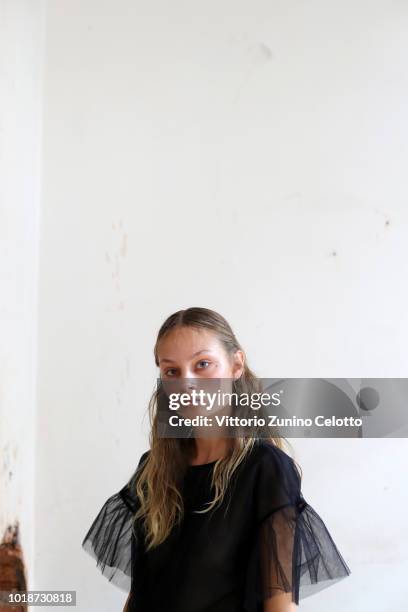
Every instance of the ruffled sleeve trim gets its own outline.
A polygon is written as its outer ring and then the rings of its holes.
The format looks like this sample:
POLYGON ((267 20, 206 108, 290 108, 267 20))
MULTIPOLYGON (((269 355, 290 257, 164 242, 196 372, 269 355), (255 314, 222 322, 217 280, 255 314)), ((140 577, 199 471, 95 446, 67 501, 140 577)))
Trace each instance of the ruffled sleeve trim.
POLYGON ((135 514, 139 506, 139 501, 134 491, 135 479, 138 474, 141 465, 148 452, 142 455, 135 473, 122 489, 108 498, 104 503, 90 527, 82 542, 82 548, 97 561, 96 565, 104 576, 116 586, 127 592, 131 591, 132 539, 132 532, 135 514))
POLYGON ((246 612, 263 612, 265 600, 282 593, 290 593, 292 601, 298 605, 300 600, 312 595, 350 575, 351 571, 340 553, 323 520, 313 507, 308 504, 301 492, 301 479, 293 460, 279 449, 274 449, 269 451, 261 467, 256 497, 258 510, 250 556, 247 567, 244 606, 246 612))
POLYGON ((249 612, 263 612, 264 601, 280 593, 290 593, 292 601, 298 605, 300 600, 312 595, 334 584, 352 573, 336 546, 325 524, 314 509, 302 497, 297 504, 289 504, 274 511, 262 520, 257 529, 248 565, 246 580, 246 593, 244 608, 249 612))

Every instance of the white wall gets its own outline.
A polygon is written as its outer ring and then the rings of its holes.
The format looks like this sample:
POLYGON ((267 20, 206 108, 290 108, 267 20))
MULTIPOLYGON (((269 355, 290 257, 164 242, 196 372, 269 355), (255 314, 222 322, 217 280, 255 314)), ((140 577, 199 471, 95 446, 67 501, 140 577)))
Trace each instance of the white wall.
POLYGON ((35 526, 34 517, 34 450, 36 375, 38 255, 40 192, 40 161, 41 95, 43 56, 44 6, 42 0, 0 0, 0 275, 1 279, 0 300, 0 540, 2 544, 6 528, 17 526, 28 587, 33 589, 34 547, 35 526))
MULTIPOLYGON (((403 2, 367 1, 210 1, 197 3, 123 0, 53 0, 48 2, 44 103, 43 181, 40 298, 38 439, 37 456, 36 588, 77 589, 79 612, 119 610, 126 596, 106 582, 79 544, 104 500, 123 486, 147 444, 146 404, 154 384, 153 343, 160 323, 178 308, 199 305, 217 309, 229 319, 259 376, 344 377, 402 377, 407 375, 407 289, 401 269, 408 252, 406 158, 408 81, 406 77, 408 8, 403 2)), ((304 611, 327 610, 379 611, 399 609, 406 596, 407 557, 401 545, 407 495, 394 474, 406 464, 407 440, 293 441, 303 467, 305 495, 325 519, 353 572, 351 578, 303 603, 304 611)))

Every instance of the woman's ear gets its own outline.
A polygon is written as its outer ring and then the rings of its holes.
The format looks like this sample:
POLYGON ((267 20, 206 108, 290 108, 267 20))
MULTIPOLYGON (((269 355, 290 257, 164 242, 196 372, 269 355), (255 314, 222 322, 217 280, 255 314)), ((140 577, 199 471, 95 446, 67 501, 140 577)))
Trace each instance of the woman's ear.
POLYGON ((233 360, 233 376, 234 380, 238 380, 242 375, 244 371, 245 357, 245 356, 242 350, 238 350, 234 353, 233 360))

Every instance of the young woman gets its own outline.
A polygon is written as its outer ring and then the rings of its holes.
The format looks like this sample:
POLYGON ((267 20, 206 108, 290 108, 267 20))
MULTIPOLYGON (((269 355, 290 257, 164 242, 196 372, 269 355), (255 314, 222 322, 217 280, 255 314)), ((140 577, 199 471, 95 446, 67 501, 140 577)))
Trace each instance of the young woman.
POLYGON ((166 396, 164 389, 168 381, 198 380, 207 383, 213 378, 232 381, 233 392, 239 393, 259 391, 258 380, 249 368, 243 351, 227 321, 216 312, 202 308, 190 308, 172 314, 160 328, 154 350, 155 361, 160 371, 159 384, 149 404, 151 422, 150 449, 142 454, 138 466, 125 486, 107 500, 96 517, 82 543, 83 548, 95 558, 102 574, 119 587, 130 591, 125 607, 125 612, 293 612, 301 600, 352 573, 337 548, 322 519, 305 500, 301 491, 301 474, 294 460, 284 451, 282 438, 272 435, 268 438, 242 435, 238 437, 200 435, 200 429, 193 429, 192 437, 164 437, 160 435, 158 404, 166 396))

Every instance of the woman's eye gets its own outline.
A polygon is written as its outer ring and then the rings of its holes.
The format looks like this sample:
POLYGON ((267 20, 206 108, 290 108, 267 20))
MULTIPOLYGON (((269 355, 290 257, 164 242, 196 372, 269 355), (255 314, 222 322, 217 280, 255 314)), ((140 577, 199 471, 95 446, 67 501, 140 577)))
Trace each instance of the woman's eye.
POLYGON ((175 371, 175 369, 173 368, 171 368, 167 370, 166 369, 165 374, 167 376, 173 376, 175 371))
POLYGON ((202 361, 198 362, 198 366, 202 365, 203 364, 208 364, 203 366, 205 367, 199 367, 199 369, 205 369, 210 363, 209 361, 205 360, 200 360, 202 361))

